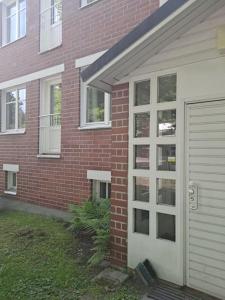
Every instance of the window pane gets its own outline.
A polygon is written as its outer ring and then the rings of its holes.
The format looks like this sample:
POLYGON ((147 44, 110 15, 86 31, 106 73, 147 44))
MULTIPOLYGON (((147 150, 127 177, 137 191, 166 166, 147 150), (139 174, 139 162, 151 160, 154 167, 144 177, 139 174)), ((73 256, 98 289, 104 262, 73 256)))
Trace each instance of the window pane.
POLYGON ((60 0, 51 0, 51 23, 52 25, 58 23, 60 20, 61 22, 62 16, 62 1, 60 0))
POLYGON ((135 137, 139 138, 140 137, 149 137, 150 133, 150 113, 138 113, 140 114, 135 114, 135 137))
POLYGON ((165 111, 159 111, 158 114, 158 136, 174 136, 176 133, 176 110, 167 110, 165 111))
POLYGON ((135 177, 134 180, 134 200, 137 201, 145 202, 149 202, 149 178, 141 177, 135 177))
POLYGON ((9 103, 11 104, 6 104, 6 128, 7 130, 14 129, 16 128, 15 123, 15 116, 16 104, 14 103, 9 103))
POLYGON ((106 185, 108 185, 104 182, 100 182, 100 198, 105 198, 103 199, 107 198, 107 190, 106 185))
POLYGON ((12 181, 12 186, 16 188, 17 184, 17 178, 16 173, 12 173, 12 178, 13 176, 12 181))
POLYGON ((134 209, 134 232, 149 235, 149 211, 137 209, 134 209))
POLYGON ((19 37, 24 37, 26 34, 26 11, 25 9, 19 12, 19 37))
POLYGON ((7 16, 11 16, 15 14, 16 14, 16 2, 11 5, 7 7, 7 16))
POLYGON ((157 213, 158 227, 158 231, 157 238, 173 241, 175 242, 176 239, 175 234, 175 216, 161 213, 157 213))
POLYGON ((176 182, 175 180, 165 179, 157 179, 157 204, 175 206, 176 200, 176 182))
POLYGON ((158 170, 169 171, 175 171, 176 169, 176 146, 174 145, 158 145, 157 149, 158 157, 158 170))
POLYGON ((143 81, 135 83, 135 104, 136 106, 141 105, 145 105, 150 104, 150 80, 146 80, 148 81, 143 81))
POLYGON ((22 89, 18 91, 18 119, 19 125, 18 123, 18 128, 25 128, 26 112, 26 89, 22 89))
POLYGON ((6 93, 6 103, 15 102, 16 102, 17 93, 16 89, 15 91, 11 91, 6 93))
POLYGON ((150 149, 149 145, 136 145, 135 148, 135 169, 149 169, 149 161, 150 149))
POLYGON ((97 122, 104 122, 104 110, 105 94, 104 92, 94 88, 90 87, 88 87, 87 90, 87 121, 88 123, 97 122))
POLYGON ((20 0, 19 3, 19 10, 25 9, 26 7, 26 0, 20 0))
POLYGON ((53 114, 60 114, 61 112, 61 108, 62 92, 62 88, 61 84, 50 85, 50 113, 53 114))
POLYGON ((16 24, 16 15, 12 15, 14 16, 8 17, 7 22, 7 42, 9 43, 15 41, 17 39, 16 24))
POLYGON ((173 75, 163 76, 158 78, 158 102, 165 102, 176 101, 176 91, 177 81, 177 77, 174 73, 173 75))
POLYGON ((111 196, 111 185, 112 184, 108 183, 108 197, 110 200, 111 196))

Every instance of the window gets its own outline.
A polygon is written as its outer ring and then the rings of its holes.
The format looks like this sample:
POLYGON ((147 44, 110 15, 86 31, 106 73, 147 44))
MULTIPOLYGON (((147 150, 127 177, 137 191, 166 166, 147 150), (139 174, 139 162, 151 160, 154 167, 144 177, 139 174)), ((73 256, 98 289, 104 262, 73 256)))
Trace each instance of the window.
POLYGON ((81 83, 81 128, 84 127, 88 128, 105 127, 110 127, 111 125, 111 95, 95 88, 87 86, 83 83, 81 83))
POLYGON ((83 7, 95 2, 99 1, 97 0, 80 0, 80 6, 83 7))
POLYGON ((175 242, 176 238, 175 233, 175 217, 176 216, 167 214, 161 213, 157 213, 157 227, 158 229, 157 238, 162 239, 169 240, 175 242))
POLYGON ((138 209, 134 209, 134 232, 139 233, 146 234, 144 235, 149 235, 149 211, 138 209))
POLYGON ((40 125, 39 150, 40 154, 59 154, 61 151, 61 114, 62 92, 62 86, 60 77, 55 77, 57 78, 52 78, 46 79, 41 82, 40 117, 40 125))
POLYGON ((2 92, 2 101, 1 106, 2 104, 2 132, 12 131, 18 130, 25 129, 26 117, 26 90, 24 87, 21 87, 17 88, 6 90, 2 92))
POLYGON ((160 205, 164 205, 175 206, 176 200, 176 181, 172 179, 157 179, 157 204, 160 205))
POLYGON ((165 171, 175 171, 176 169, 176 146, 174 145, 159 145, 157 146, 158 162, 158 170, 165 171))
POLYGON ((5 193, 16 194, 17 190, 17 174, 16 172, 6 171, 6 189, 5 193))
POLYGON ((159 103, 166 102, 176 101, 177 83, 177 78, 176 74, 171 74, 173 75, 167 75, 159 77, 158 78, 158 101, 159 103))
POLYGON ((139 113, 135 114, 135 137, 138 138, 145 137, 149 137, 150 133, 150 113, 139 113))
POLYGON ((149 157, 150 155, 150 149, 149 145, 135 145, 135 155, 134 159, 135 169, 149 169, 150 167, 149 157))
POLYGON ((149 178, 141 177, 135 177, 134 180, 134 201, 147 202, 149 202, 149 187, 150 183, 149 182, 149 178))
POLYGON ((93 179, 93 184, 92 197, 95 199, 106 199, 111 198, 111 184, 109 182, 105 182, 94 180, 93 179))
POLYGON ((3 44, 7 44, 13 42, 18 39, 24 37, 26 34, 26 0, 15 0, 13 1, 6 1, 3 5, 2 13, 3 25, 3 34, 2 32, 3 40, 3 44))
POLYGON ((51 25, 57 24, 57 23, 61 22, 62 18, 62 1, 60 0, 51 0, 51 25))
POLYGON ((176 134, 176 109, 172 110, 158 111, 158 135, 159 137, 164 136, 175 136, 176 134))
POLYGON ((150 104, 150 80, 147 80, 145 81, 136 82, 135 84, 135 106, 146 105, 150 104))

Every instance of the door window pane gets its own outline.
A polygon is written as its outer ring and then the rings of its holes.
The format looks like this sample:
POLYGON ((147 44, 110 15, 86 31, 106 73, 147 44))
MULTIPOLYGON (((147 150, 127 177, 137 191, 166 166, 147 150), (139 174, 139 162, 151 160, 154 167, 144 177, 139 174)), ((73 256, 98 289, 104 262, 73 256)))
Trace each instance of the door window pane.
POLYGON ((135 177, 134 180, 134 200, 137 201, 145 202, 149 202, 149 178, 141 177, 135 177))
POLYGON ((175 136, 176 132, 176 110, 167 110, 163 111, 158 111, 158 136, 175 136))
POLYGON ((159 145, 157 146, 158 170, 167 171, 175 171, 176 169, 176 146, 174 145, 159 145))
POLYGON ((135 84, 135 106, 141 105, 145 105, 150 104, 150 80, 145 80, 147 81, 143 81, 137 82, 135 84))
POLYGON ((149 161, 150 149, 149 145, 136 145, 135 148, 135 169, 149 169, 149 161))
POLYGON ((137 113, 139 114, 135 114, 135 136, 136 138, 145 137, 149 137, 150 133, 150 113, 137 113))
POLYGON ((158 80, 158 101, 159 103, 164 102, 176 101, 177 80, 177 78, 176 74, 175 74, 172 75, 170 75, 159 77, 158 80))
POLYGON ((175 216, 161 213, 157 213, 157 227, 158 231, 157 234, 157 238, 162 239, 169 240, 174 242, 176 241, 175 232, 175 216))
POLYGON ((137 209, 134 209, 134 232, 149 235, 149 211, 137 209))
POLYGON ((26 89, 22 89, 18 91, 18 128, 25 128, 25 124, 26 108, 26 89))
POLYGON ((88 87, 87 90, 87 121, 88 123, 97 122, 104 122, 105 101, 105 94, 104 92, 94 88, 90 87, 88 87))
POLYGON ((157 204, 162 205, 166 205, 175 206, 176 198, 176 182, 175 180, 167 179, 157 179, 157 204))

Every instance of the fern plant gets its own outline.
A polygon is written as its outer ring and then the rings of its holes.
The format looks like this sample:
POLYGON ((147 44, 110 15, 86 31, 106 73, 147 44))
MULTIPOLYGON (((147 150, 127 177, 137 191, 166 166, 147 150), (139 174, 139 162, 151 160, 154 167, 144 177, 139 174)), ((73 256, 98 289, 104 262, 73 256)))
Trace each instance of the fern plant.
POLYGON ((93 249, 94 253, 91 257, 88 262, 92 266, 97 264, 103 260, 107 255, 109 250, 110 232, 110 203, 109 199, 90 199, 82 205, 71 205, 70 209, 74 216, 71 222, 71 228, 77 233, 84 231, 92 235, 93 235, 94 247, 93 249))

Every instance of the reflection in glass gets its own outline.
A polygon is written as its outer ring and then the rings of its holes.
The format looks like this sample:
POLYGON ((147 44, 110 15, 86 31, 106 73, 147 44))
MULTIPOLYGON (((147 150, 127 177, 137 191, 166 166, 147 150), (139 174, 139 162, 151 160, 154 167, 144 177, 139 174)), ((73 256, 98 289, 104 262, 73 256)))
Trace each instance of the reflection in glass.
POLYGON ((150 80, 147 80, 145 81, 136 82, 135 84, 135 106, 144 105, 150 104, 150 80))
POLYGON ((145 137, 149 137, 150 133, 150 113, 137 113, 139 114, 135 114, 135 136, 136 138, 145 137))
POLYGON ((150 149, 149 145, 135 145, 135 169, 149 169, 149 161, 150 149))
POLYGON ((88 87, 87 90, 87 121, 88 123, 97 122, 104 122, 105 101, 105 94, 104 92, 97 89, 96 88, 88 87))
POLYGON ((158 164, 158 170, 165 171, 175 171, 176 169, 176 146, 174 145, 158 145, 157 148, 157 155, 158 161, 157 166, 158 164))
POLYGON ((162 205, 166 205, 175 206, 176 198, 176 181, 171 179, 157 179, 157 204, 162 205))
POLYGON ((159 103, 163 102, 167 102, 176 101, 177 80, 177 78, 176 73, 172 75, 168 75, 164 76, 158 78, 158 101, 159 103))
POLYGON ((134 180, 134 200, 137 201, 145 202, 149 202, 149 178, 141 177, 135 177, 134 180))
POLYGON ((175 136, 176 132, 176 109, 172 110, 158 111, 158 136, 175 136))
POLYGON ((138 209, 134 209, 134 232, 149 235, 149 211, 138 209))
POLYGON ((157 238, 162 239, 169 240, 174 242, 176 241, 175 230, 175 216, 161 213, 157 213, 157 234, 157 238))

